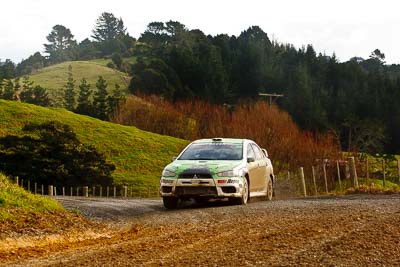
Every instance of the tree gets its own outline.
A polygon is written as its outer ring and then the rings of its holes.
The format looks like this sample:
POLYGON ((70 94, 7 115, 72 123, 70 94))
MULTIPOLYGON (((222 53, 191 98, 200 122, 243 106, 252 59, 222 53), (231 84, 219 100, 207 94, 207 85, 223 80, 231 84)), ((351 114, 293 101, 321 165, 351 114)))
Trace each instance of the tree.
POLYGON ((114 52, 111 57, 112 60, 115 65, 118 69, 120 69, 123 61, 121 54, 117 52, 114 52))
POLYGON ((67 109, 73 111, 75 108, 75 82, 73 78, 72 67, 73 66, 69 65, 68 70, 68 77, 67 82, 64 87, 65 88, 64 95, 64 104, 67 109))
POLYGON ((71 49, 76 45, 76 41, 73 39, 74 37, 69 29, 62 25, 55 25, 49 35, 46 37, 49 43, 48 44, 44 44, 45 48, 45 52, 49 54, 49 58, 52 63, 57 63, 72 59, 72 53, 71 49))
POLYGON ((3 99, 8 100, 14 100, 14 95, 15 97, 14 90, 14 86, 12 81, 10 80, 8 80, 4 86, 2 97, 3 99))
POLYGON ((117 84, 115 84, 115 88, 112 95, 110 95, 107 97, 108 107, 108 114, 111 115, 114 113, 119 103, 123 98, 123 95, 119 85, 117 84))
POLYGON ((95 110, 96 117, 102 120, 108 119, 107 118, 107 111, 108 107, 107 102, 107 85, 106 81, 101 77, 103 76, 99 76, 97 83, 96 81, 96 86, 97 90, 94 95, 94 99, 93 103, 95 110))
POLYGON ((78 105, 76 110, 78 114, 92 115, 93 111, 93 107, 90 101, 90 97, 92 93, 91 89, 90 88, 90 84, 88 84, 85 78, 83 78, 80 83, 79 88, 78 105))
POLYGON ((8 175, 17 176, 23 179, 34 179, 40 184, 51 184, 56 186, 91 185, 109 185, 112 180, 111 173, 115 168, 114 164, 107 163, 103 155, 96 151, 94 147, 88 146, 81 143, 78 139, 76 135, 68 125, 53 121, 40 124, 27 124, 21 130, 26 134, 22 136, 14 136, 10 135, 0 138, 0 170, 8 175))
POLYGON ((117 19, 112 13, 104 12, 103 12, 96 21, 95 27, 92 32, 92 36, 96 41, 101 42, 113 40, 117 38, 117 36, 121 35, 125 35, 126 29, 123 22, 121 18, 117 19))

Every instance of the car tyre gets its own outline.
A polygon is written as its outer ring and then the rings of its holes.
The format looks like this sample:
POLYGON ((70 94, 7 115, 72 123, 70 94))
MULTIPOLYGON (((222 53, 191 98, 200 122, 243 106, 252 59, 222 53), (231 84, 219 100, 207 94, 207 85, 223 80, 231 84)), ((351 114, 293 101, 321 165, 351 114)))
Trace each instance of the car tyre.
POLYGON ((229 199, 232 204, 239 205, 246 205, 249 199, 249 188, 247 178, 244 178, 243 187, 243 193, 241 197, 239 198, 233 198, 229 199))
POLYGON ((178 201, 179 199, 175 197, 163 197, 163 203, 165 208, 170 209, 175 209, 177 206, 178 205, 178 201))
POLYGON ((267 186, 266 199, 267 201, 271 201, 274 194, 273 185, 272 179, 269 177, 267 177, 267 186))

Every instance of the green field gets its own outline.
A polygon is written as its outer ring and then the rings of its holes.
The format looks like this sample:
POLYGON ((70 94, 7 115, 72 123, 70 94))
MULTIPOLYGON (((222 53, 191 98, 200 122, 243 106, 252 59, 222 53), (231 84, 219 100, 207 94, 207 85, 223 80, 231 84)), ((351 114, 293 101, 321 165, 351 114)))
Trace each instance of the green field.
MULTIPOLYGON (((90 62, 102 65, 103 66, 107 66, 107 64, 112 62, 113 61, 109 58, 101 58, 97 59, 90 60, 87 62, 90 62)), ((123 62, 125 62, 131 64, 135 64, 137 59, 137 57, 130 57, 126 58, 123 58, 123 62)))
POLYGON ((63 95, 64 85, 66 84, 68 75, 68 68, 71 64, 76 87, 76 92, 78 92, 78 86, 82 78, 84 78, 91 84, 91 88, 95 89, 96 82, 99 76, 102 76, 107 82, 109 91, 111 91, 115 88, 115 84, 119 85, 121 89, 126 89, 128 86, 131 78, 126 74, 110 68, 106 67, 99 63, 87 61, 69 61, 44 68, 35 73, 30 76, 30 80, 34 82, 34 85, 39 85, 47 89, 51 98, 55 101, 56 104, 60 103, 61 96, 63 95))
POLYGON ((149 186, 154 187, 158 185, 160 175, 164 166, 170 162, 173 156, 177 155, 188 142, 184 140, 143 131, 131 126, 124 126, 102 121, 86 116, 76 114, 61 108, 45 108, 33 105, 21 103, 14 101, 8 101, 0 100, 0 136, 4 136, 9 134, 16 135, 21 134, 21 129, 26 123, 36 122, 38 123, 53 120, 70 125, 82 143, 95 146, 99 152, 103 153, 109 161, 115 164, 116 168, 113 175, 115 185, 123 185, 134 186, 137 192, 149 186))

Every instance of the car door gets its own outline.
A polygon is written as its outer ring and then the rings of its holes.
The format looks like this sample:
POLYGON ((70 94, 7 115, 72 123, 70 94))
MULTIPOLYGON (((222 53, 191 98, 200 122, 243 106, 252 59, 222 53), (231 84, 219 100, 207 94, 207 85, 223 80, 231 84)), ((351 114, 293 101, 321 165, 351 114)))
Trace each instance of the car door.
POLYGON ((266 189, 266 177, 267 173, 266 168, 266 160, 263 153, 259 147, 255 144, 251 144, 256 157, 257 168, 255 180, 255 189, 258 191, 265 191, 266 189))
POLYGON ((250 192, 253 192, 257 190, 257 184, 256 180, 258 168, 258 164, 256 161, 256 156, 252 147, 251 144, 247 144, 246 154, 248 174, 249 178, 249 188, 250 192), (249 163, 249 159, 251 159, 254 161, 250 161, 249 163))

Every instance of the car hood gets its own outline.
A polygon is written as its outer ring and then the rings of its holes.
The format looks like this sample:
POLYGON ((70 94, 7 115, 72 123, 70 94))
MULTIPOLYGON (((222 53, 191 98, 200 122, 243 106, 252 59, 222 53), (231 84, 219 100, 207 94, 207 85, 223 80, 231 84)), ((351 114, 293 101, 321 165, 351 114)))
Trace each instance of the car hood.
POLYGON ((220 172, 227 171, 231 170, 242 163, 242 160, 186 160, 175 160, 175 161, 169 164, 166 168, 167 169, 174 172, 178 175, 182 172, 187 169, 196 168, 206 168, 210 170, 212 174, 215 174, 220 172))

